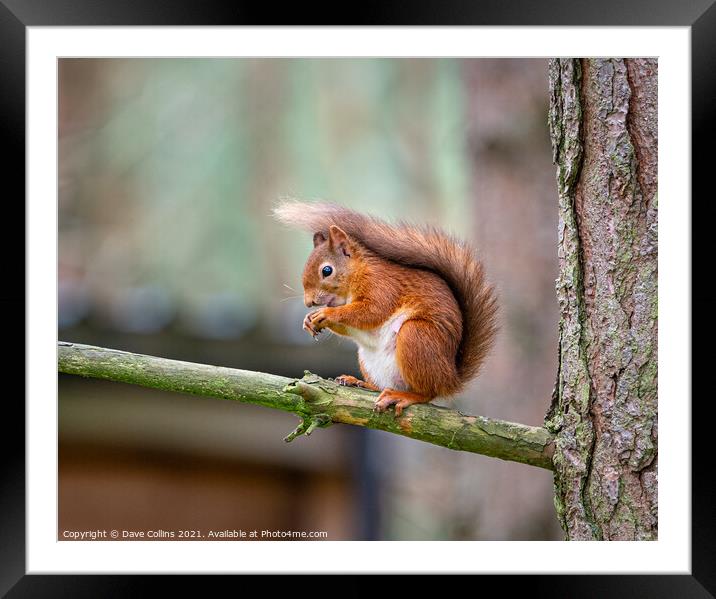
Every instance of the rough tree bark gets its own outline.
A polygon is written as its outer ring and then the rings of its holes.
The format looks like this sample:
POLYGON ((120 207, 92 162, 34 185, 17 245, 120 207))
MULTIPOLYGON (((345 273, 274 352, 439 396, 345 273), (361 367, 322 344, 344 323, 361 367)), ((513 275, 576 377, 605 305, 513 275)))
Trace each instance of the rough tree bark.
POLYGON ((553 59, 549 69, 550 99, 549 121, 559 190, 559 252, 560 272, 556 287, 561 312, 558 374, 552 403, 546 418, 546 427, 556 435, 555 466, 555 506, 568 540, 656 540, 657 536, 657 59, 553 59))

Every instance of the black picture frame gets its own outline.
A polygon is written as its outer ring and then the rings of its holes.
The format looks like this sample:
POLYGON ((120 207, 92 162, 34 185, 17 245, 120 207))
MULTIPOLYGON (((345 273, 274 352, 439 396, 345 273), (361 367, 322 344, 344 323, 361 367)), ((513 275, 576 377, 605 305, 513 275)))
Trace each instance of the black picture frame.
MULTIPOLYGON (((156 582, 156 577, 127 575, 25 575, 25 434, 24 383, 25 265, 15 257, 25 241, 11 236, 10 231, 23 232, 25 183, 25 50, 27 26, 111 25, 227 25, 338 24, 338 11, 318 4, 294 3, 277 8, 267 4, 236 2, 225 5, 207 0, 120 2, 109 0, 0 0, 0 105, 2 140, 7 152, 3 162, 5 231, 3 271, 6 276, 0 297, 12 338, 5 341, 9 356, 5 362, 6 393, 3 400, 2 475, 0 482, 0 593, 13 597, 84 597, 137 595, 156 582), (13 384, 20 388, 8 392, 13 384)), ((710 170, 709 140, 716 92, 716 11, 713 0, 693 0, 689 2, 603 0, 599 1, 563 0, 537 3, 532 0, 471 2, 452 0, 436 3, 365 2, 354 6, 350 25, 434 25, 691 26, 692 49, 692 194, 708 200, 714 193, 706 188, 710 170)), ((656 597, 709 597, 716 592, 716 495, 711 488, 711 453, 706 446, 710 438, 710 421, 704 396, 692 401, 692 575, 576 575, 514 576, 509 588, 536 596, 604 597, 613 596, 656 597)), ((204 591, 217 578, 162 576, 159 582, 164 593, 180 583, 183 592, 204 591)), ((334 583, 357 593, 374 583, 361 576, 349 585, 339 580, 334 583)), ((298 583, 285 577, 273 577, 268 585, 291 585, 293 593, 298 583)), ((667 198, 661 200, 690 202, 690 198, 667 198)), ((686 396, 668 401, 690 401, 686 396)))

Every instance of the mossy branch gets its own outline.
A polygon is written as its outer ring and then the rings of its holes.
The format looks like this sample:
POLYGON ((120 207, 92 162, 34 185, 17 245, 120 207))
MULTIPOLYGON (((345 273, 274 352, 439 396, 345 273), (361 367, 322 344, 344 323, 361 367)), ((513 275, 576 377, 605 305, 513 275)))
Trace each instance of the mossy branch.
POLYGON ((290 441, 302 434, 310 435, 317 427, 326 427, 333 423, 349 424, 386 431, 453 449, 471 452, 552 470, 553 437, 546 429, 464 414, 454 410, 429 404, 415 405, 406 409, 401 417, 396 418, 393 411, 379 413, 372 411, 376 393, 352 387, 345 387, 306 371, 304 377, 296 380, 263 373, 178 361, 86 345, 58 342, 58 371, 64 373, 127 383, 163 390, 249 403, 293 413, 301 418, 301 424, 284 439, 290 441))

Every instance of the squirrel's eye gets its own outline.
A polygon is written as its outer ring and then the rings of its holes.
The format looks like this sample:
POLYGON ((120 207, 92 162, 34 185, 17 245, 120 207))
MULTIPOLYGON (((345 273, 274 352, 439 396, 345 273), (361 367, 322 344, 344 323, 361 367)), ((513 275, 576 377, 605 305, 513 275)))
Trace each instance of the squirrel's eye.
POLYGON ((327 277, 331 275, 333 271, 332 267, 328 265, 327 265, 323 267, 321 272, 322 272, 323 277, 327 277))

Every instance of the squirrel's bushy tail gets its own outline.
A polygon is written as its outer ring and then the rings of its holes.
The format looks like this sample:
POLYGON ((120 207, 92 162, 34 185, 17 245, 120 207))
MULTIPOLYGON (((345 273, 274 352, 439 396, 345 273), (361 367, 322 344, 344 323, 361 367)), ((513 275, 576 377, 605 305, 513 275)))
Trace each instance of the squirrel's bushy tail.
POLYGON ((335 204, 291 201, 283 203, 274 209, 274 215, 285 224, 307 230, 312 233, 320 231, 327 235, 330 225, 336 225, 351 237, 378 255, 407 266, 429 269, 443 278, 452 290, 464 316, 462 339, 456 362, 460 379, 465 382, 476 375, 495 338, 497 330, 497 303, 493 288, 485 279, 482 266, 469 245, 434 227, 415 226, 401 222, 393 225, 335 204))

